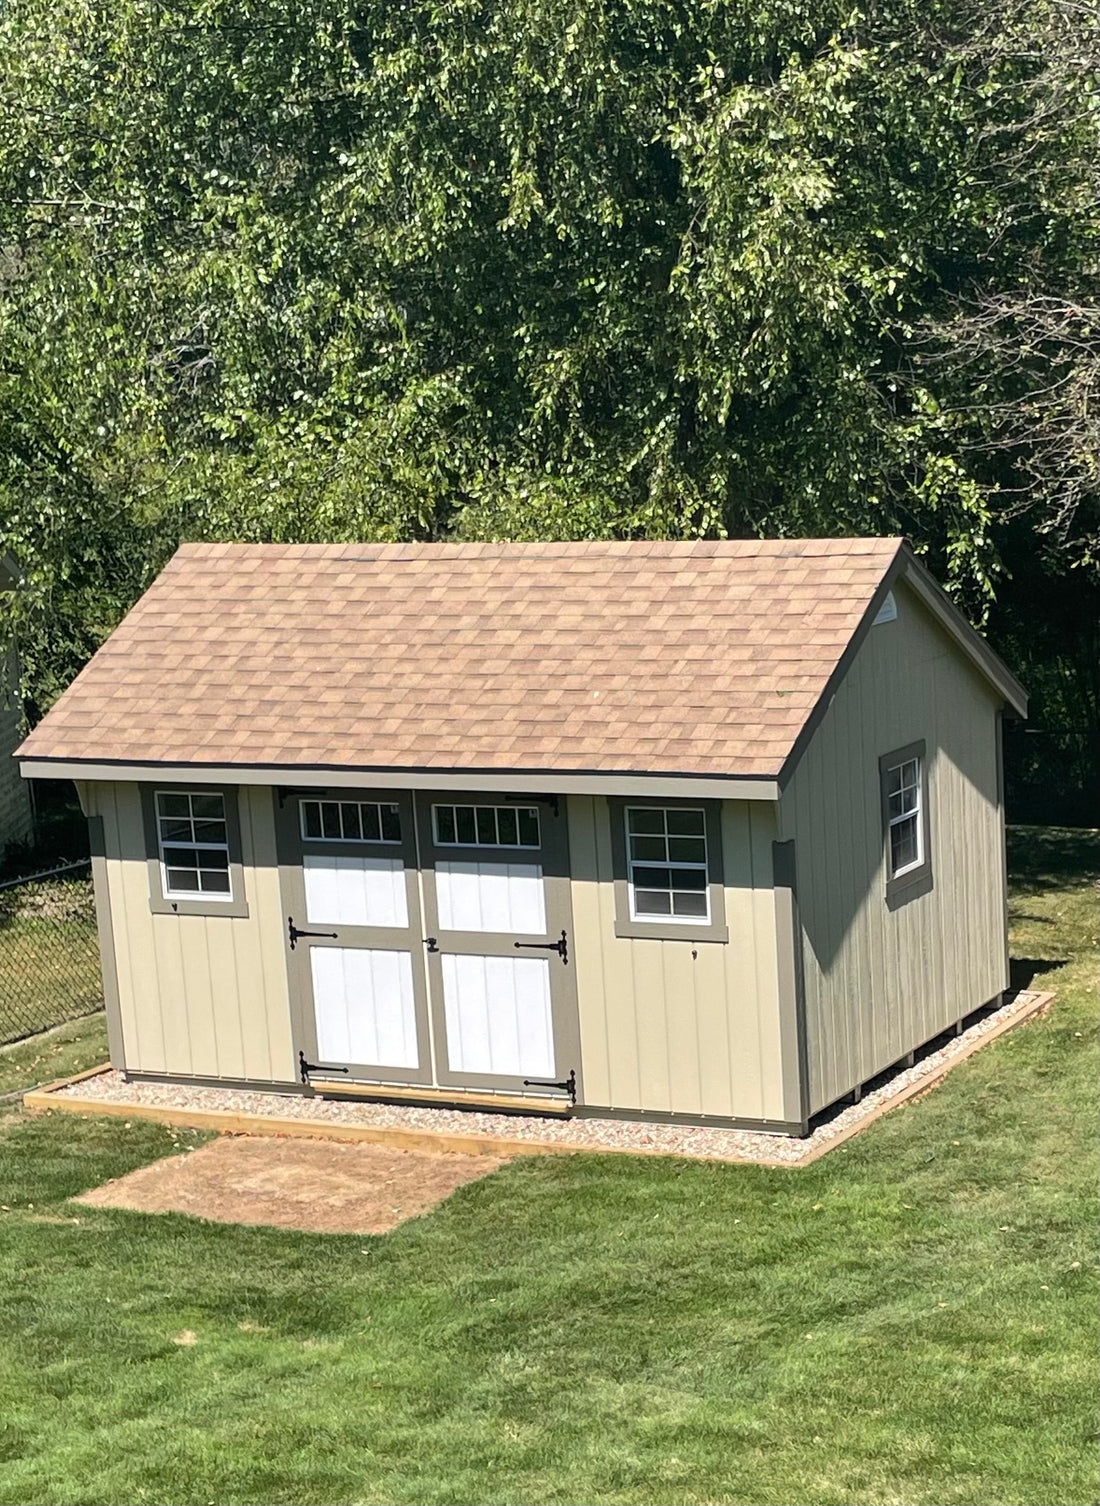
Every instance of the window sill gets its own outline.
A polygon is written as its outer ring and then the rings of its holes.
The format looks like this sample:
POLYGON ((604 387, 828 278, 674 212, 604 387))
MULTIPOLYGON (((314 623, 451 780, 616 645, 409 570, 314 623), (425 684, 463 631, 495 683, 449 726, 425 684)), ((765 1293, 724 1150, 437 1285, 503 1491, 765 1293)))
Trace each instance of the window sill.
POLYGON ((898 877, 887 880, 885 898, 887 908, 892 911, 930 892, 933 887, 933 878, 930 864, 926 863, 919 868, 908 871, 898 877))
POLYGON ((729 939, 728 927, 720 924, 706 924, 700 925, 671 923, 659 920, 652 922, 625 920, 615 922, 614 933, 617 938, 692 942, 690 943, 708 942, 726 944, 729 939))
POLYGON ((201 898, 167 897, 156 894, 150 897, 150 910, 152 914, 236 918, 248 918, 249 913, 247 901, 243 898, 237 898, 226 901, 205 900, 201 898))

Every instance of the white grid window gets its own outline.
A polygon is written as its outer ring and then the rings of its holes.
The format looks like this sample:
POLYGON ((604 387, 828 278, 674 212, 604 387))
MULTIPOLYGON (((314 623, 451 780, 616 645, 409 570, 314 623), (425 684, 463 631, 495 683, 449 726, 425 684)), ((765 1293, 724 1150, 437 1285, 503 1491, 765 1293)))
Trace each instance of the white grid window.
POLYGON ((191 898, 197 896, 228 900, 232 898, 228 835, 224 797, 220 794, 157 791, 156 796, 157 831, 165 897, 191 898))
POLYGON ((888 822, 890 877, 896 878, 920 866, 924 859, 921 802, 921 758, 913 757, 886 769, 884 776, 888 822))
POLYGON ((662 920, 703 923, 710 921, 707 850, 704 810, 685 808, 627 807, 626 812, 626 833, 631 920, 662 920))
POLYGON ((301 833, 305 840, 332 842, 401 842, 400 807, 395 803, 330 801, 326 800, 303 800, 300 805, 301 833))
POLYGON ((434 805, 433 810, 435 838, 437 846, 464 846, 538 849, 541 844, 538 808, 515 805, 502 806, 462 805, 434 805))

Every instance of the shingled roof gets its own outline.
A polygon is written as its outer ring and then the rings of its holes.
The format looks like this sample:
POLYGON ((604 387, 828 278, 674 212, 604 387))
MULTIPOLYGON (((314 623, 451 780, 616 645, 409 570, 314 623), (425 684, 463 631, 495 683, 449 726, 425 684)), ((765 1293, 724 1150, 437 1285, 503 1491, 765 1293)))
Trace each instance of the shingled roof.
POLYGON ((19 749, 26 759, 384 770, 589 772, 776 777, 903 546, 897 538, 828 540, 521 544, 185 545, 19 749))

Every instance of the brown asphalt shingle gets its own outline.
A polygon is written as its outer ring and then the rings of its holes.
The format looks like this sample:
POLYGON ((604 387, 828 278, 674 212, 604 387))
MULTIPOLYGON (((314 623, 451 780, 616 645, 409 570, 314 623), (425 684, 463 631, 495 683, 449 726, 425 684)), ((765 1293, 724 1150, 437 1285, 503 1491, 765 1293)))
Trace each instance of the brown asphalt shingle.
POLYGON ((902 543, 891 539, 531 544, 185 545, 22 746, 21 755, 38 758, 416 769, 497 769, 775 776, 902 543))

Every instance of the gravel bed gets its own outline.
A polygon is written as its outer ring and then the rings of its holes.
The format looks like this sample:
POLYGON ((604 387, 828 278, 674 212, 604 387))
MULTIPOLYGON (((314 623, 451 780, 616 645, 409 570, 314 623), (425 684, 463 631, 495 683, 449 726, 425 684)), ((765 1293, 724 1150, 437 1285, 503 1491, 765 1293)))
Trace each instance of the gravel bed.
POLYGON ((57 1096, 95 1103, 117 1103, 176 1109, 248 1113, 305 1121, 489 1136, 554 1145, 622 1151, 647 1151, 694 1158, 796 1165, 873 1115, 881 1106, 912 1085, 934 1077, 973 1043, 1031 1009, 1039 995, 1028 990, 1018 993, 1000 1008, 979 1014, 963 1033, 927 1050, 912 1067, 904 1067, 876 1078, 859 1103, 840 1109, 804 1139, 729 1128, 582 1118, 561 1120, 482 1111, 329 1099, 263 1091, 147 1082, 127 1082, 113 1069, 57 1090, 57 1096))

